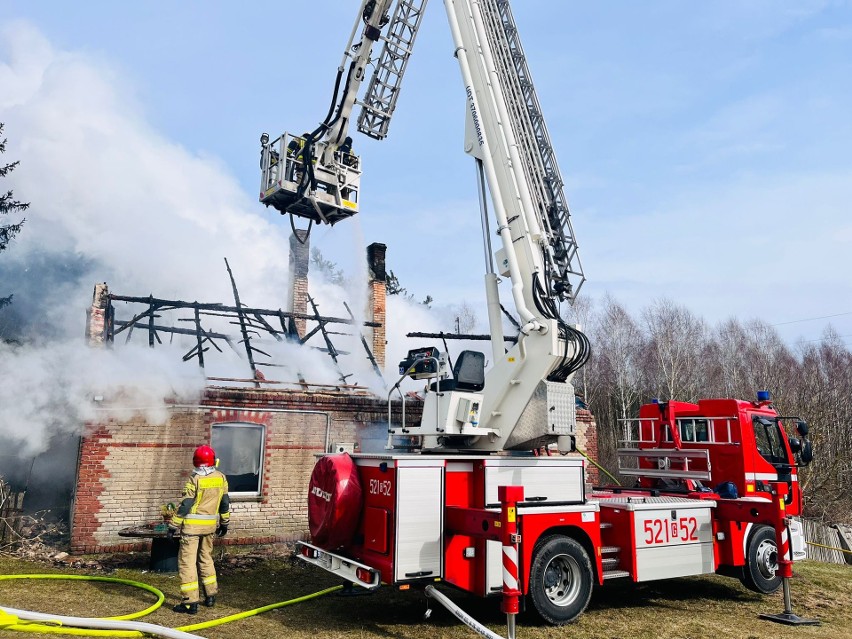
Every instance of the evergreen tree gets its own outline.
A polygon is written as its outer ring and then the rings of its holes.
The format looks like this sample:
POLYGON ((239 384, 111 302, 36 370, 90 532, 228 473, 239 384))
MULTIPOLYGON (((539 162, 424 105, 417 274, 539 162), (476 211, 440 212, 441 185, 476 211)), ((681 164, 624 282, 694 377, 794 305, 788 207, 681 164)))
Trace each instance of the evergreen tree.
MULTIPOLYGON (((401 285, 398 278, 391 269, 387 272, 386 287, 386 295, 399 295, 408 300, 409 301, 414 301, 414 294, 408 292, 407 288, 401 285)), ((432 296, 427 294, 423 301, 419 303, 429 308, 434 300, 432 296)))
POLYGON ((311 252, 311 261, 316 268, 321 272, 330 283, 341 286, 345 286, 347 282, 344 272, 338 267, 337 263, 327 259, 321 253, 318 248, 314 247, 311 252))
MULTIPOLYGON (((31 204, 15 200, 12 189, 4 193, 0 190, 0 215, 19 214, 26 210, 31 204)), ((20 221, 6 224, 0 224, 0 253, 7 248, 12 239, 21 231, 26 218, 21 218, 20 221)), ((6 164, 0 163, 0 179, 4 178, 18 166, 18 161, 6 164)), ((9 304, 13 298, 11 294, 6 297, 0 297, 0 308, 9 304)), ((0 155, 5 154, 6 141, 4 137, 0 141, 0 155)), ((0 122, 0 135, 2 135, 4 124, 0 122)), ((7 218, 2 218, 3 222, 7 218)))

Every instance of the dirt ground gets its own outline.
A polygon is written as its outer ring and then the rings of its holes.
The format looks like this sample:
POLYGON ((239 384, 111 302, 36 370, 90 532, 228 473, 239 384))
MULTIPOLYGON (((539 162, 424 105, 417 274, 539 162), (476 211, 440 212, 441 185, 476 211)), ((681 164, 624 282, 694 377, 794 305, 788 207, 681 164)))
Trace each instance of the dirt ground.
MULTIPOLYGON (((594 593, 590 606, 577 622, 559 629, 542 624, 531 611, 519 616, 517 639, 542 639, 547 637, 648 639, 709 638, 717 639, 806 638, 846 639, 852 635, 852 566, 836 566, 808 562, 797 564, 793 590, 794 611, 803 616, 820 618, 823 626, 793 628, 760 620, 757 613, 782 611, 781 594, 763 597, 746 590, 735 580, 718 576, 688 578, 637 585, 624 581, 612 583, 594 593)), ((314 639, 318 637, 432 639, 473 637, 477 636, 436 603, 428 620, 424 620, 428 602, 421 592, 399 592, 386 587, 373 594, 345 597, 336 593, 196 633, 212 639, 240 639, 284 636, 295 639, 314 639)), ((166 603, 143 621, 174 627, 204 621, 312 593, 338 583, 331 576, 289 557, 240 559, 230 556, 219 560, 221 593, 215 609, 203 608, 194 618, 170 611, 178 592, 177 576, 145 571, 146 557, 141 554, 114 561, 104 561, 100 570, 55 566, 0 556, 0 574, 55 573, 105 575, 149 583, 166 593, 166 603), (112 570, 118 562, 127 566, 112 570)), ((0 605, 75 616, 111 616, 143 609, 155 601, 152 594, 128 587, 89 582, 52 580, 0 581, 0 605)), ((505 637, 505 617, 499 612, 499 598, 483 600, 444 586, 442 590, 474 617, 505 637)), ((56 637, 56 634, 27 634, 36 637, 56 637)), ((23 635, 0 631, 10 637, 23 635)))

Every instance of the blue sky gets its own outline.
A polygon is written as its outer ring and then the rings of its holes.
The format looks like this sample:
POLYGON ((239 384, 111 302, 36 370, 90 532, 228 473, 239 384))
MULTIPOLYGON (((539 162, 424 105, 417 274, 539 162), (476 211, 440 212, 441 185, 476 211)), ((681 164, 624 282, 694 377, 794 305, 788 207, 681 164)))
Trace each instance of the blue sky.
MULTIPOLYGON (((519 0, 512 5, 562 171, 588 281, 584 293, 595 298, 609 292, 635 310, 661 296, 682 302, 712 322, 734 316, 777 323, 852 312, 852 223, 848 214, 852 191, 852 5, 848 2, 598 2, 519 0)), ((173 169, 156 206, 166 208, 198 196, 200 219, 220 196, 244 214, 277 228, 286 236, 286 221, 255 203, 259 133, 311 129, 323 116, 357 3, 331 0, 238 3, 152 1, 141 3, 5 0, 0 7, 0 68, 12 69, 22 96, 30 55, 46 46, 56 74, 70 55, 81 79, 76 84, 93 111, 128 123, 127 154, 156 137, 159 151, 205 170, 173 169), (30 44, 12 43, 25 30, 30 44)), ((472 161, 461 152, 464 99, 441 2, 430 3, 387 141, 379 143, 356 136, 355 149, 363 154, 362 211, 356 220, 315 230, 312 239, 328 258, 352 269, 364 245, 375 240, 388 244, 389 265, 409 289, 448 305, 482 298, 482 263, 472 161)), ((39 135, 34 105, 48 103, 44 94, 4 103, 0 72, 0 121, 6 121, 11 152, 21 151, 20 189, 35 184, 39 158, 20 138, 39 135)), ((818 339, 826 320, 779 325, 786 338, 818 339)), ((112 176, 103 188, 115 193, 111 205, 121 211, 123 185, 112 176)), ((852 335, 852 313, 830 319, 841 335, 852 335)), ((282 265, 280 256, 262 264, 270 270, 282 265)), ((37 205, 39 193, 25 193, 37 205)), ((163 248, 163 262, 174 255, 163 248)))

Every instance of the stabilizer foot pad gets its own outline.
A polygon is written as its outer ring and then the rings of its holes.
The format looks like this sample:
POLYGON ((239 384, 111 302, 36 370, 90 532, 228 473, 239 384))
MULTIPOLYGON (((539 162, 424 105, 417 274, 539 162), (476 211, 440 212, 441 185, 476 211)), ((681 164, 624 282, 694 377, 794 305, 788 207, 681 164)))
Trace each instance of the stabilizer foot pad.
POLYGON ((795 626, 808 625, 821 625, 820 620, 803 618, 795 614, 783 612, 782 613, 772 614, 767 614, 763 613, 759 614, 759 618, 783 624, 795 626))

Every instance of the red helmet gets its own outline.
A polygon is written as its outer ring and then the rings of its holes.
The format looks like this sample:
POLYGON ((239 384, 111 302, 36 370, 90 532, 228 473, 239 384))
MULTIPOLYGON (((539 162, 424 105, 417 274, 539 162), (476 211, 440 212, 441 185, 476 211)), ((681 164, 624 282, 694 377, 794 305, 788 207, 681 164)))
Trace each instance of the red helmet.
POLYGON ((193 457, 193 466, 197 467, 206 466, 215 466, 216 459, 214 450, 210 446, 202 445, 195 450, 193 457))

